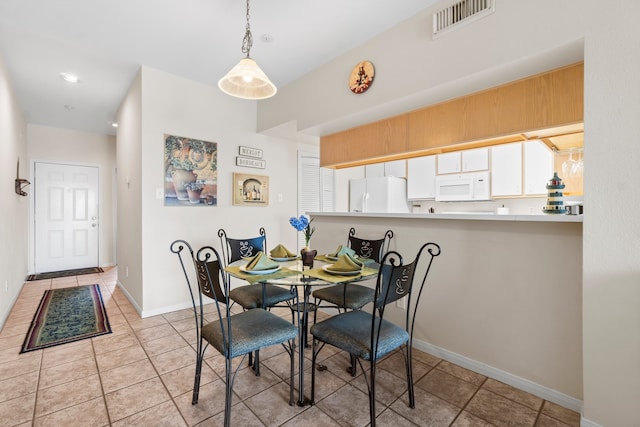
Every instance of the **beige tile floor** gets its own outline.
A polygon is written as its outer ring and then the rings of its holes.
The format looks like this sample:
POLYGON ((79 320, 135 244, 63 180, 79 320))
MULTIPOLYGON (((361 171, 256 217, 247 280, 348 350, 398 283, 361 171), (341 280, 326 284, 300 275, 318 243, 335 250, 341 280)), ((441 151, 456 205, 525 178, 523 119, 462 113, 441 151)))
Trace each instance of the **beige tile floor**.
MULTIPOLYGON (((223 421, 224 395, 224 361, 212 348, 207 350, 199 401, 195 406, 191 405, 195 356, 193 345, 195 341, 194 322, 190 309, 142 319, 116 285, 116 269, 110 269, 104 273, 30 282, 26 283, 0 334, 0 426, 221 426, 223 421), (19 355, 25 334, 45 289, 92 284, 100 284, 113 332, 107 335, 19 355)), ((377 380, 377 424, 381 426, 529 426, 552 427, 579 426, 579 414, 532 395, 420 351, 416 351, 414 373, 416 389, 416 409, 408 409, 401 355, 397 353, 380 362, 377 380)), ((328 369, 317 373, 316 406, 288 406, 288 358, 280 346, 261 351, 261 377, 255 377, 244 362, 234 385, 232 426, 365 426, 369 424, 366 388, 362 375, 352 378, 346 372, 348 356, 327 347, 319 354, 328 369)), ((305 376, 305 390, 310 390, 310 374, 305 376)), ((281 314, 289 318, 290 314, 283 310, 281 314)))

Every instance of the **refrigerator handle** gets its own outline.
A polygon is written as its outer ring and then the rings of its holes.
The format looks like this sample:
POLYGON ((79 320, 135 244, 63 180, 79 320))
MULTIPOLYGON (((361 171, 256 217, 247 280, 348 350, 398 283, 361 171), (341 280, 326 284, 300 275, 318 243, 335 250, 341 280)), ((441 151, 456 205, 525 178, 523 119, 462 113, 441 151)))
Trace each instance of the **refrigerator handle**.
POLYGON ((362 212, 367 212, 367 202, 369 198, 369 193, 367 192, 365 192, 362 197, 362 212))

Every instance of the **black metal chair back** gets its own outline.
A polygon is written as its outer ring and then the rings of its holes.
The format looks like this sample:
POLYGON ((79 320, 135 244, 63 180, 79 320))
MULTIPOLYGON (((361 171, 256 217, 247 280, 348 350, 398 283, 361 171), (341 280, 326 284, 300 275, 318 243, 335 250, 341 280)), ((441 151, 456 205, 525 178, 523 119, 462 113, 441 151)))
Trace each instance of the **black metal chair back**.
POLYGON ((312 391, 311 402, 315 401, 315 367, 318 354, 326 343, 350 353, 353 364, 355 359, 361 367, 368 388, 371 426, 375 427, 376 362, 399 347, 402 351, 406 366, 407 383, 410 408, 415 408, 415 396, 413 384, 412 355, 412 346, 415 321, 420 301, 434 258, 440 254, 440 246, 434 243, 426 243, 419 250, 413 262, 405 264, 401 255, 394 251, 387 252, 382 258, 374 295, 374 306, 371 313, 360 310, 351 311, 334 316, 314 325, 311 330, 313 336, 312 371, 312 391), (405 324, 401 326, 384 319, 385 309, 392 303, 402 298, 407 298, 405 324), (362 365, 362 359, 371 362, 368 373, 362 365))
POLYGON ((259 236, 243 239, 229 238, 224 229, 219 229, 218 234, 221 241, 222 252, 227 265, 238 260, 256 255, 258 251, 266 252, 267 247, 266 234, 264 227, 259 228, 259 236))
POLYGON ((390 242, 394 235, 391 230, 387 230, 383 238, 381 239, 365 239, 355 236, 356 232, 354 228, 351 228, 349 232, 348 241, 348 246, 355 251, 358 256, 366 258, 372 259, 379 264, 383 256, 388 250, 390 242))
POLYGON ((380 330, 379 325, 383 320, 386 306, 403 298, 407 298, 406 307, 406 314, 404 328, 409 335, 408 350, 410 357, 411 351, 415 319, 423 290, 434 259, 441 252, 439 245, 432 243, 426 243, 420 248, 416 257, 413 262, 404 265, 402 256, 398 252, 392 251, 386 253, 382 260, 375 290, 374 305, 372 320, 372 327, 371 346, 373 354, 377 354, 380 338, 380 330), (421 279, 417 289, 415 289, 417 268, 419 270, 421 279), (426 250, 428 259, 424 261, 420 260, 426 250), (411 303, 416 290, 415 304, 411 303))
MULTIPOLYGON (((186 280, 194 311, 198 341, 198 354, 205 351, 201 346, 202 328, 204 324, 204 318, 203 314, 204 304, 203 295, 213 300, 216 306, 217 318, 221 325, 226 325, 223 332, 226 349, 231 338, 231 316, 228 296, 229 286, 224 274, 221 274, 219 253, 212 246, 205 246, 195 253, 189 243, 183 240, 176 240, 170 245, 170 250, 177 255, 186 280), (196 271, 197 287, 192 282, 186 258, 188 256, 196 271), (197 292, 197 298, 193 293, 197 292)), ((194 401, 197 402, 197 393, 194 393, 194 401)))
POLYGON ((295 340, 298 331, 295 326, 273 314, 263 310, 252 310, 237 314, 232 314, 229 296, 230 286, 221 269, 222 262, 219 253, 212 246, 204 246, 195 253, 189 243, 183 240, 175 240, 170 246, 171 252, 177 254, 187 284, 193 307, 197 333, 196 366, 192 404, 197 404, 198 400, 203 360, 205 351, 210 344, 225 357, 225 413, 224 426, 231 426, 232 389, 235 376, 231 362, 232 358, 257 352, 260 348, 282 343, 290 358, 290 389, 289 404, 293 405, 293 391, 295 340), (204 314, 204 297, 210 298, 215 304, 216 320, 205 323, 204 314), (191 284, 194 270, 197 284, 191 284), (240 338, 234 340, 234 327, 240 338), (263 325, 263 330, 256 329, 254 325, 263 325), (194 269, 189 268, 189 256, 194 269), (196 299, 195 291, 198 295, 196 299))

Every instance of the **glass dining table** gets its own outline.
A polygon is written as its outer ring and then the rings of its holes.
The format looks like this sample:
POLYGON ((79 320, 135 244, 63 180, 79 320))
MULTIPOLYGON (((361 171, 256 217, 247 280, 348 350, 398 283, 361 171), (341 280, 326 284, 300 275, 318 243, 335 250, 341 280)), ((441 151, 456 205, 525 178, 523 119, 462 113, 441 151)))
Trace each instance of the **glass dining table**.
POLYGON ((331 263, 336 260, 324 255, 320 255, 315 258, 316 267, 303 267, 299 257, 287 259, 276 259, 278 263, 278 268, 269 270, 268 274, 263 274, 256 272, 248 272, 244 268, 246 261, 242 260, 232 263, 224 270, 234 277, 244 280, 252 284, 271 284, 291 288, 297 290, 297 297, 294 303, 290 304, 290 308, 297 317, 299 356, 298 368, 299 372, 298 381, 299 398, 297 404, 303 407, 310 402, 304 395, 304 349, 307 345, 308 318, 309 314, 317 309, 316 305, 309 301, 314 287, 332 286, 337 284, 354 282, 375 277, 378 273, 379 265, 372 262, 368 263, 358 272, 331 272, 331 263))

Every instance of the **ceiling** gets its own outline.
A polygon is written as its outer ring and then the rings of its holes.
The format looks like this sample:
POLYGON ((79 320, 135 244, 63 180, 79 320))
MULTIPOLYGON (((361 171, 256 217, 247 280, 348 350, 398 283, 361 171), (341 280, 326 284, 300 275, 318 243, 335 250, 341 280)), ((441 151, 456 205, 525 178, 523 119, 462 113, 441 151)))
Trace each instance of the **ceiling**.
MULTIPOLYGON (((241 0, 93 0, 0 0, 0 56, 4 62, 28 123, 113 135, 116 131, 111 125, 122 100, 139 69, 143 65, 214 86, 220 78, 242 58, 241 46, 246 24, 246 3, 241 0), (80 84, 69 84, 60 77, 60 73, 73 73, 79 76, 80 84)), ((373 3, 369 0, 260 0, 250 4, 250 23, 254 42, 251 55, 277 87, 282 87, 428 7, 439 0, 384 0, 373 3), (263 41, 263 35, 268 35, 273 41, 263 41)))

